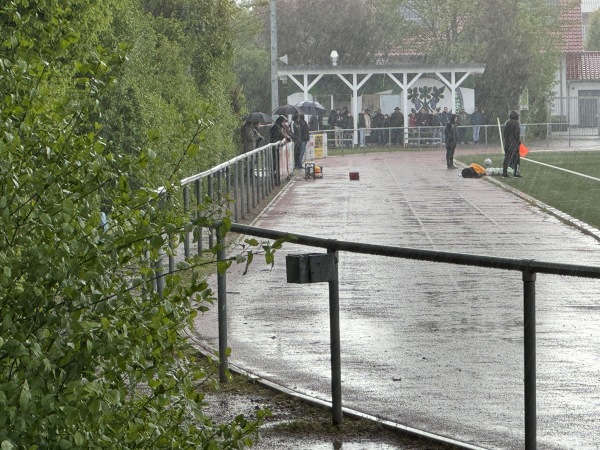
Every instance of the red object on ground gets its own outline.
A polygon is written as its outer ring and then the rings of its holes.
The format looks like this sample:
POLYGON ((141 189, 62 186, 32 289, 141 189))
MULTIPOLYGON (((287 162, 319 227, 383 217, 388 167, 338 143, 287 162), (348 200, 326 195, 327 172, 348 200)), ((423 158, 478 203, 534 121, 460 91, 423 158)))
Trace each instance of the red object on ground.
POLYGON ((349 175, 350 180, 359 180, 359 172, 350 172, 349 175))

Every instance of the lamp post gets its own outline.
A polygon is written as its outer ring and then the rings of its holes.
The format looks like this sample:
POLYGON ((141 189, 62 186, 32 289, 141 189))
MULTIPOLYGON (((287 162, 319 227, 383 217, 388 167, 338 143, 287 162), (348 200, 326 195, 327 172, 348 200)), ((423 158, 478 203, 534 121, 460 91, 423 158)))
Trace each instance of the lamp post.
POLYGON ((336 50, 332 50, 330 56, 332 63, 333 66, 337 66, 337 64, 339 56, 336 50))
POLYGON ((279 101, 278 83, 277 62, 277 29, 276 8, 276 4, 275 0, 270 0, 271 32, 271 89, 272 111, 273 111, 277 108, 279 101))

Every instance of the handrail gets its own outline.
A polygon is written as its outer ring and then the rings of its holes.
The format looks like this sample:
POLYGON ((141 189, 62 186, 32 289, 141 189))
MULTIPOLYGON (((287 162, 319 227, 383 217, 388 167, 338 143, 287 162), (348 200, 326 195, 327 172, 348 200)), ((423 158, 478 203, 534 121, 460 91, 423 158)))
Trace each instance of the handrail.
POLYGON ((212 168, 207 170, 183 179, 179 182, 183 186, 189 184, 200 179, 216 173, 224 169, 233 165, 238 162, 248 158, 253 155, 258 153, 269 147, 275 147, 279 148, 287 142, 284 139, 276 143, 270 143, 258 148, 243 154, 239 155, 212 168))
POLYGON ((232 232, 270 239, 288 239, 291 243, 323 248, 330 250, 345 251, 380 256, 397 257, 407 259, 421 260, 452 264, 492 268, 506 270, 527 271, 539 273, 590 278, 600 278, 600 267, 549 262, 534 260, 516 259, 483 255, 437 251, 414 248, 390 246, 343 241, 289 233, 250 226, 232 222, 231 227, 232 232))

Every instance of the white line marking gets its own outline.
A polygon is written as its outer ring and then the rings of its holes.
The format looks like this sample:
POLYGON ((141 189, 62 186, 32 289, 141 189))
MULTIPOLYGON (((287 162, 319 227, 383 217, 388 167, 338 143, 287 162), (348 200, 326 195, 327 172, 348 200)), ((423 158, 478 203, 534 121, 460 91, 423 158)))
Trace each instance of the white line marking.
POLYGON ((600 181, 600 178, 598 178, 587 175, 573 171, 559 167, 533 160, 529 158, 522 158, 527 161, 528 161, 545 166, 559 170, 573 174, 583 177, 591 179, 596 181, 600 181))

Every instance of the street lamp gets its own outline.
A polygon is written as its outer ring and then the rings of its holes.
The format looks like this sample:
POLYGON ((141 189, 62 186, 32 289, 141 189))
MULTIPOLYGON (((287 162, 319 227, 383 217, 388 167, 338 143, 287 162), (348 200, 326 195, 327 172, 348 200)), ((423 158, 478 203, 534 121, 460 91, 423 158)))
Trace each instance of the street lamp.
POLYGON ((330 55, 330 56, 332 63, 333 66, 337 66, 337 64, 339 56, 336 50, 333 50, 330 55))

